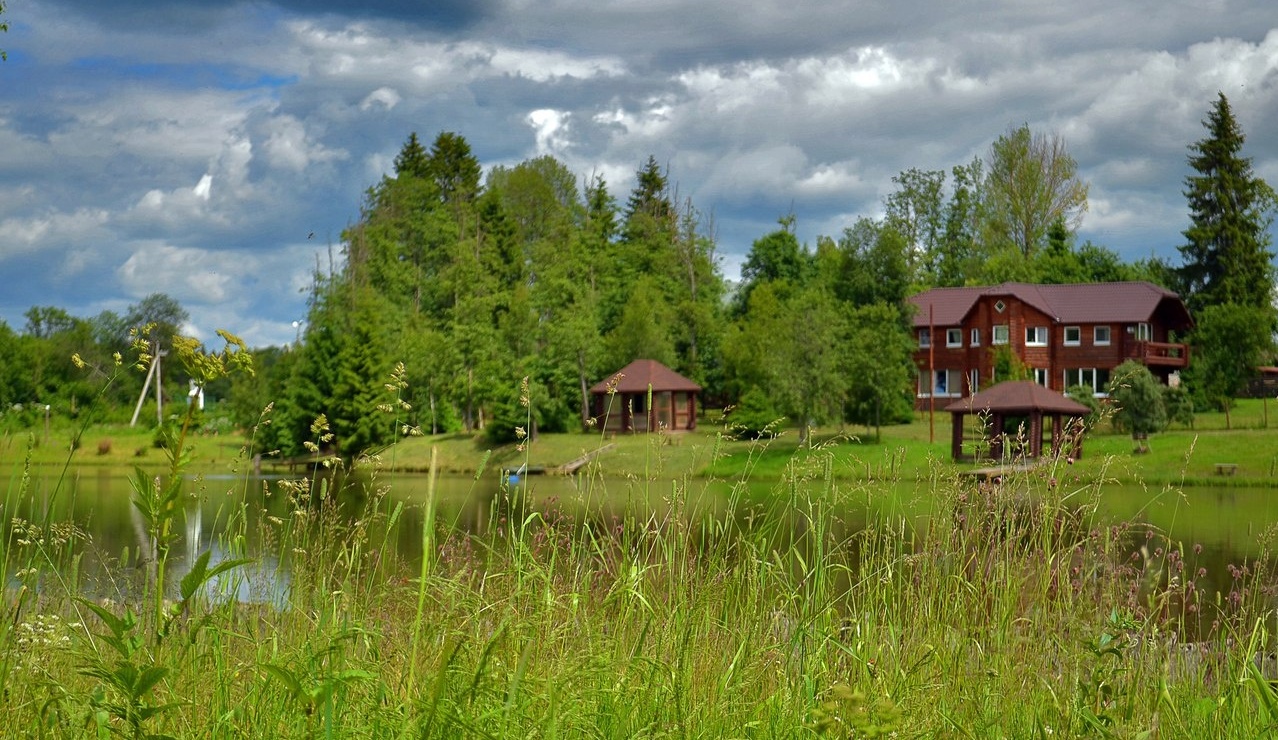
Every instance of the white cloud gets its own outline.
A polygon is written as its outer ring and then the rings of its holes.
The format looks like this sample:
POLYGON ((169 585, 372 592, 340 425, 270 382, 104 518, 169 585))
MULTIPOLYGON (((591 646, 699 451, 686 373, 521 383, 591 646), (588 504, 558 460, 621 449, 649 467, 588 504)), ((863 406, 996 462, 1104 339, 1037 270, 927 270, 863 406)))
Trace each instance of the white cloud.
POLYGON ((526 122, 533 128, 536 142, 536 151, 538 155, 562 155, 570 148, 569 113, 552 109, 540 109, 530 112, 526 118, 526 122))
POLYGON ((402 98, 400 94, 394 88, 386 86, 382 86, 367 95, 361 102, 359 106, 361 111, 369 111, 375 109, 379 109, 388 111, 393 109, 398 105, 402 98))
POLYGON ((269 133, 262 147, 267 165, 296 172, 303 172, 314 163, 325 163, 344 158, 345 152, 328 149, 308 134, 305 124, 293 115, 277 115, 271 117, 265 125, 269 133))
POLYGON ((27 217, 13 217, 0 220, 0 250, 9 256, 39 250, 52 250, 67 244, 88 244, 103 237, 111 215, 104 209, 82 208, 69 213, 53 212, 27 217))
POLYGON ((203 249, 174 247, 166 244, 151 243, 138 246, 131 256, 117 269, 116 274, 122 286, 132 298, 139 298, 158 292, 169 294, 182 302, 218 302, 226 300, 234 276, 224 270, 235 270, 243 261, 240 255, 203 249))

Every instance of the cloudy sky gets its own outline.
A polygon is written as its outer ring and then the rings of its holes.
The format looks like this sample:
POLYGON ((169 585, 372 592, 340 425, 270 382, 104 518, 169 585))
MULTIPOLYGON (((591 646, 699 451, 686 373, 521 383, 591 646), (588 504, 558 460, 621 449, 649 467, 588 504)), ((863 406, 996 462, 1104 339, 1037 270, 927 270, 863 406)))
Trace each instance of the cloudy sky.
POLYGON ((464 135, 485 167, 551 153, 584 177, 599 171, 623 203, 637 169, 650 154, 666 165, 681 194, 714 215, 725 273, 733 278, 750 243, 792 212, 803 240, 838 234, 857 217, 878 215, 894 174, 912 167, 943 170, 987 153, 991 140, 1020 123, 1062 136, 1092 188, 1081 235, 1130 259, 1175 253, 1187 217, 1182 192, 1187 146, 1204 135, 1201 123, 1219 90, 1230 97, 1259 175, 1278 185, 1278 16, 1270 0, 1123 1, 945 0, 755 0, 745 3, 662 0, 230 0, 8 0, 0 77, 0 319, 20 330, 32 305, 55 305, 83 317, 125 308, 151 292, 167 292, 189 310, 197 337, 225 327, 258 346, 292 341, 312 272, 341 258, 341 230, 358 217, 363 192, 380 178, 411 131, 427 142, 444 129, 464 135))

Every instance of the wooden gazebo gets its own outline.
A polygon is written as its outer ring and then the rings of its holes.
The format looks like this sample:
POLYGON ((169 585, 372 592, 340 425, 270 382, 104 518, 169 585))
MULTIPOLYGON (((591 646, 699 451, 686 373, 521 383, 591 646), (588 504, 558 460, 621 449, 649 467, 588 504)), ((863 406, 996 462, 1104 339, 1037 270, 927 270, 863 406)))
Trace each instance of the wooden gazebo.
POLYGON ((1019 430, 1007 428, 1007 417, 1026 417, 1025 441, 1027 446, 1022 452, 1026 458, 1042 457, 1043 449, 1044 417, 1051 417, 1050 451, 1052 455, 1058 455, 1067 440, 1070 444, 1069 456, 1076 458, 1082 455, 1082 441, 1073 424, 1066 424, 1065 419, 1084 419, 1090 411, 1085 405, 1031 381, 1010 381, 999 384, 949 405, 946 409, 952 416, 952 455, 955 460, 971 459, 973 455, 963 455, 964 417, 969 414, 980 414, 988 417, 987 437, 990 459, 1001 460, 1010 435, 1016 435, 1019 430))
POLYGON ((691 430, 696 428, 696 405, 701 386, 655 360, 641 359, 633 362, 592 387, 592 415, 606 431, 643 432, 691 430))

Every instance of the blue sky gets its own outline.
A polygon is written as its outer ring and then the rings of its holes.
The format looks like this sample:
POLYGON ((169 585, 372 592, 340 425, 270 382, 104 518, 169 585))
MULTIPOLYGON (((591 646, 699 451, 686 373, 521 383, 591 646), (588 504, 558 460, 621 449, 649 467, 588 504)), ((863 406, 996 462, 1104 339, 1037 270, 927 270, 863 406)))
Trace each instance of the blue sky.
POLYGON ((678 0, 375 0, 371 2, 247 2, 10 0, 0 44, 10 58, 0 65, 0 319, 19 330, 31 305, 56 305, 82 317, 124 308, 157 290, 177 298, 193 317, 188 332, 204 338, 225 327, 258 346, 292 341, 313 272, 341 259, 340 232, 358 217, 363 192, 384 174, 410 131, 427 141, 443 130, 461 132, 486 167, 551 153, 583 176, 601 172, 622 203, 649 154, 667 165, 680 194, 713 215, 725 274, 734 276, 750 244, 792 211, 804 241, 839 233, 859 216, 878 216, 894 175, 907 168, 946 169, 986 154, 991 140, 1020 123, 1062 136, 1092 188, 1080 235, 1132 259, 1155 254, 1174 259, 1187 218, 1182 192, 1187 146, 1204 135, 1201 123, 1219 90, 1231 99, 1259 175, 1278 181, 1278 18, 1267 1, 1026 3, 1013 0, 862 2, 689 3, 678 0))

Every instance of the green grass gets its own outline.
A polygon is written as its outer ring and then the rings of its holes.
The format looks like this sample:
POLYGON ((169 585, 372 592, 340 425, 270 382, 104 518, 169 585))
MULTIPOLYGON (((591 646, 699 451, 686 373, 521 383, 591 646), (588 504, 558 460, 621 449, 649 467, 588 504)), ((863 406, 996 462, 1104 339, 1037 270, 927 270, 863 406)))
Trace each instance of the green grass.
MULTIPOLYGON (((698 477, 779 481, 794 458, 811 454, 799 445, 797 430, 788 430, 764 444, 724 438, 724 429, 705 422, 697 431, 666 435, 575 433, 540 435, 527 455, 511 445, 492 446, 479 437, 455 434, 406 439, 380 454, 385 468, 402 472, 423 472, 429 469, 431 449, 437 451, 437 470, 446 474, 472 474, 482 467, 492 471, 528 464, 553 468, 610 445, 597 455, 598 468, 613 477, 636 479, 652 476, 671 478, 698 477)), ((1232 430, 1226 430, 1223 413, 1199 413, 1193 429, 1173 428, 1149 438, 1150 453, 1134 456, 1131 438, 1104 425, 1087 437, 1083 458, 1076 463, 1076 474, 1091 476, 1103 473, 1116 481, 1154 485, 1278 486, 1278 448, 1269 440, 1278 428, 1278 401, 1273 406, 1275 429, 1267 429, 1264 405, 1260 400, 1239 400, 1232 414, 1232 430), (1235 476, 1217 475, 1216 463, 1237 464, 1235 476)), ((884 427, 881 441, 875 442, 872 430, 856 427, 817 429, 811 446, 832 451, 834 476, 847 481, 900 479, 928 480, 938 465, 949 467, 949 415, 936 414, 931 442, 927 414, 918 414, 913 424, 884 427)), ((121 467, 158 467, 164 464, 163 454, 152 445, 152 430, 118 425, 88 428, 75 452, 70 452, 72 430, 55 428, 46 442, 41 431, 0 435, 0 464, 13 465, 24 459, 32 434, 37 442, 32 454, 34 464, 121 467)), ((238 462, 248 442, 237 435, 205 436, 192 436, 195 464, 199 469, 224 472, 238 462)), ((954 470, 976 467, 953 465, 954 470)))
MULTIPOLYGON (((874 737, 1258 737, 1278 723, 1278 697, 1251 657, 1271 649, 1272 569, 1260 557, 1222 594, 1201 589, 1193 552, 1097 517, 1098 486, 1056 487, 1043 469, 982 489, 958 481, 948 467, 934 464, 927 485, 940 513, 919 531, 901 517, 873 509, 863 528, 842 519, 880 485, 841 478, 849 448, 881 453, 890 447, 822 444, 799 450, 788 439, 718 446, 735 461, 725 511, 712 518, 684 516, 705 483, 686 474, 715 449, 689 436, 674 444, 651 438, 628 442, 615 453, 667 504, 658 517, 643 503, 611 520, 588 516, 616 479, 607 454, 586 470, 575 506, 588 515, 575 520, 553 506, 496 505, 478 534, 435 519, 431 503, 409 509, 392 506, 376 473, 356 492, 337 492, 310 480, 287 486, 288 514, 258 519, 230 500, 221 516, 229 525, 219 544, 231 556, 242 552, 250 521, 258 521, 269 552, 201 587, 154 604, 122 594, 106 602, 78 602, 77 563, 90 545, 54 515, 13 530, 0 556, 7 573, 19 573, 0 614, 0 665, 8 731, 28 736, 321 737, 874 737), (226 596, 240 580, 262 593, 265 579, 287 569, 289 588, 281 603, 244 604, 226 596), (784 454, 775 495, 760 503, 745 494, 751 475, 784 454), (417 537, 427 555, 420 563, 397 561, 385 538, 417 537), (361 510, 339 513, 338 500, 354 493, 361 510)), ((885 484, 915 471, 881 457, 885 484)), ((5 504, 11 508, 29 494, 15 474, 5 504)), ((146 572, 118 563, 120 584, 146 572)), ((543 456, 575 454, 566 443, 543 456)), ((544 438, 524 454, 537 461, 544 438)))

